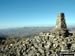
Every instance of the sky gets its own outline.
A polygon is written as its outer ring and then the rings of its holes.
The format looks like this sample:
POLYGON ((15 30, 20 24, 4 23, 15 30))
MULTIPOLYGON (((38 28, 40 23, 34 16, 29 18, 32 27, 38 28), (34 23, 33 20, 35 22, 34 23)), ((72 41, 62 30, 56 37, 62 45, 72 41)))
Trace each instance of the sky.
POLYGON ((75 22, 75 0, 0 0, 0 29, 8 28, 21 27, 29 27, 44 26, 55 26, 56 24, 57 14, 60 13, 64 13, 65 15, 66 22, 68 26, 74 26, 75 22))

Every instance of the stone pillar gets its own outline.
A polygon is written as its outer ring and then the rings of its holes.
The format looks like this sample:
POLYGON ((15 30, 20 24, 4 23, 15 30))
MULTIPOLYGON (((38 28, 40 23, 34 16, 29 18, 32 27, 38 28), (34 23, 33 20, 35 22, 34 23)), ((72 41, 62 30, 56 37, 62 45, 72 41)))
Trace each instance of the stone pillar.
POLYGON ((56 28, 60 29, 64 29, 62 28, 67 29, 67 26, 66 25, 64 13, 58 13, 57 17, 56 28))
POLYGON ((59 36, 68 36, 69 34, 65 20, 65 18, 64 13, 58 13, 57 17, 56 26, 51 32, 53 33, 51 34, 55 34, 59 36))

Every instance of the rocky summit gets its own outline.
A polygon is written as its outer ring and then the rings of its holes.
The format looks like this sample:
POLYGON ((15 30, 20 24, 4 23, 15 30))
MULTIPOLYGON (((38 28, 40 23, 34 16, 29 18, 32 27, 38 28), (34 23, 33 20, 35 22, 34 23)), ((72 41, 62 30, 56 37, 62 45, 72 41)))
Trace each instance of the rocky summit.
POLYGON ((65 22, 64 13, 59 13, 61 14, 58 14, 56 26, 56 28, 51 31, 47 33, 43 33, 42 31, 39 35, 40 36, 36 36, 32 38, 28 38, 24 41, 25 40, 19 40, 21 41, 16 40, 16 41, 13 45, 12 43, 4 46, 5 47, 0 48, 0 54, 3 56, 59 56, 60 54, 60 52, 67 51, 75 52, 75 34, 73 33, 69 33, 67 29, 66 23, 65 22))

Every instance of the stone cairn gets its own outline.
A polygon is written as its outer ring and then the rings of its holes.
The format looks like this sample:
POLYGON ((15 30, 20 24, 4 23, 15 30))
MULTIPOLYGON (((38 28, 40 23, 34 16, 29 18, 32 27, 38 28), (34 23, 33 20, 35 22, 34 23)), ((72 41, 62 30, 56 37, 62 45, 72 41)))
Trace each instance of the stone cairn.
POLYGON ((0 56, 57 56, 61 55, 60 52, 63 51, 71 51, 75 52, 75 35, 69 35, 69 33, 67 29, 66 23, 65 22, 64 13, 59 13, 57 17, 57 19, 56 28, 51 31, 52 32, 46 33, 40 33, 40 35, 38 36, 36 36, 32 38, 28 38, 24 41, 25 40, 18 40, 18 38, 14 44, 13 43, 9 44, 8 45, 8 41, 7 43, 4 47, 0 48, 0 56), (59 38, 57 37, 60 36, 59 38))

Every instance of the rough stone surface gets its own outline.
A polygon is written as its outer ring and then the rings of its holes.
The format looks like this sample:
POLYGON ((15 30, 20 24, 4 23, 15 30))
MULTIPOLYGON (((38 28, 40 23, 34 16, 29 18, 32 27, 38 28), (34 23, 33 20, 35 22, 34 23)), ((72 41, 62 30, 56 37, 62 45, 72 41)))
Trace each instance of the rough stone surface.
POLYGON ((5 56, 58 56, 58 53, 62 51, 75 51, 75 36, 70 36, 65 38, 62 36, 58 38, 57 37, 59 36, 55 35, 56 36, 52 35, 51 36, 49 35, 47 34, 49 33, 42 33, 47 35, 43 36, 43 35, 36 36, 33 38, 29 38, 25 41, 22 40, 17 42, 14 44, 10 44, 5 46, 1 48, 0 49, 0 53, 4 54, 2 55, 5 56))
POLYGON ((63 29, 61 28, 67 29, 67 26, 66 25, 64 13, 59 13, 57 16, 56 28, 63 29))

